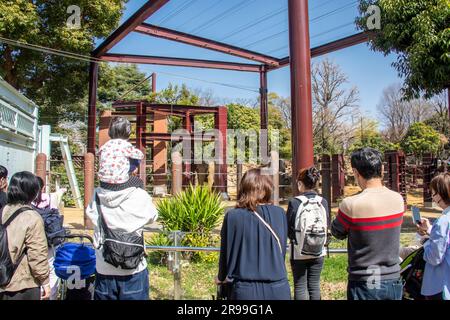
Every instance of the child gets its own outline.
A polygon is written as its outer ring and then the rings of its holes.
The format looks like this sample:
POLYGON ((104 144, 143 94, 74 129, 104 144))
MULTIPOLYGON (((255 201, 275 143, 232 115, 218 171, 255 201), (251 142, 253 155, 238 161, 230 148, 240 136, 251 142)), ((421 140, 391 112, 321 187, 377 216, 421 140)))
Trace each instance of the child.
POLYGON ((125 117, 114 117, 111 122, 108 133, 111 139, 100 148, 99 155, 100 162, 98 175, 100 180, 100 186, 105 189, 117 191, 132 187, 142 188, 143 184, 142 180, 135 176, 130 174, 132 169, 135 171, 140 160, 144 159, 144 154, 139 150, 134 147, 128 142, 131 132, 131 124, 125 117))

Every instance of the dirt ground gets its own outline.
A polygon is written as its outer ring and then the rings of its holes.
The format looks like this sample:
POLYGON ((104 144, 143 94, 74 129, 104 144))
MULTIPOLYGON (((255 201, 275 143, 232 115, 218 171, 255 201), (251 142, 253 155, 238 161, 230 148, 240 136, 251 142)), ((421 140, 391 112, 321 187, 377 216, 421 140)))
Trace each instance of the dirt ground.
MULTIPOLYGON (((418 206, 421 211, 421 215, 433 220, 440 216, 440 211, 435 208, 427 208, 423 206, 423 202, 421 190, 413 190, 407 194, 407 199, 408 209, 406 213, 402 227, 402 232, 415 232, 415 227, 411 218, 411 206, 418 206)), ((66 207, 63 208, 64 222, 66 227, 75 231, 80 231, 84 230, 83 215, 83 209, 70 208, 66 207)), ((357 193, 360 191, 359 187, 351 186, 346 186, 344 193, 346 197, 357 193)), ((156 232, 161 229, 161 226, 158 222, 148 225, 146 229, 151 232, 156 232)), ((235 201, 225 201, 226 210, 232 209, 235 205, 235 201)), ((332 204, 332 214, 337 214, 338 204, 332 204)), ((287 201, 280 202, 280 205, 286 210, 287 208, 287 201)), ((154 199, 154 203, 159 200, 154 199)), ((218 226, 217 232, 220 228, 218 226)))

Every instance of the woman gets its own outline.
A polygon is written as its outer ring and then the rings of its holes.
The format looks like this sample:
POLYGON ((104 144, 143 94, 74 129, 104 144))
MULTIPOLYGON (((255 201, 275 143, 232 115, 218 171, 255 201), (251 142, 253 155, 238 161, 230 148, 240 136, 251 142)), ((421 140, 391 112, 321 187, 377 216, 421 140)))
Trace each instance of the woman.
MULTIPOLYGON (((40 210, 44 211, 54 209, 58 209, 56 203, 52 203, 50 195, 45 192, 45 185, 43 179, 40 177, 36 177, 38 182, 39 187, 39 191, 35 201, 31 204, 39 211, 40 210)), ((58 291, 58 278, 55 272, 54 265, 55 247, 48 247, 48 258, 50 273, 49 278, 50 282, 49 283, 51 291, 50 300, 56 300, 58 291)))
POLYGON ((270 175, 264 175, 260 169, 253 169, 246 172, 241 181, 236 208, 228 212, 225 216, 221 232, 221 246, 218 277, 216 281, 218 284, 231 281, 230 300, 290 300, 290 291, 285 264, 285 259, 287 235, 287 222, 284 210, 269 203, 271 199, 273 187, 270 175))
POLYGON ((320 287, 320 278, 326 251, 324 246, 330 222, 330 215, 327 201, 323 198, 319 196, 315 190, 320 178, 320 174, 318 169, 314 167, 310 167, 300 171, 297 178, 298 187, 300 194, 298 197, 291 199, 288 206, 287 215, 289 227, 289 237, 291 241, 290 251, 292 272, 294 281, 294 300, 321 300, 320 287), (298 244, 298 240, 302 232, 296 231, 295 223, 297 214, 307 218, 305 215, 310 214, 310 215, 318 213, 321 219, 313 220, 323 238, 315 248, 316 254, 309 253, 305 253, 302 244, 298 244), (307 211, 305 206, 308 201, 311 201, 307 211), (300 205, 303 205, 301 209, 302 212, 298 212, 300 205))
POLYGON ((48 254, 47 241, 43 221, 39 214, 31 208, 31 204, 36 198, 39 191, 39 185, 36 177, 31 172, 19 172, 12 176, 8 189, 7 196, 7 205, 3 208, 0 219, 1 223, 5 224, 13 214, 21 210, 19 214, 14 218, 7 227, 9 252, 14 263, 19 263, 10 282, 4 287, 0 287, 0 300, 31 300, 48 299, 50 295, 49 278, 49 265, 47 259, 48 254), (43 292, 41 298, 41 287, 43 287, 43 292))
POLYGON ((443 210, 442 216, 437 219, 431 227, 429 220, 425 218, 421 218, 421 224, 417 226, 421 235, 429 235, 429 239, 424 243, 424 259, 426 262, 421 292, 428 300, 450 300, 450 250, 449 248, 450 238, 449 234, 450 230, 450 173, 441 173, 432 179, 430 186, 432 193, 433 201, 443 210))

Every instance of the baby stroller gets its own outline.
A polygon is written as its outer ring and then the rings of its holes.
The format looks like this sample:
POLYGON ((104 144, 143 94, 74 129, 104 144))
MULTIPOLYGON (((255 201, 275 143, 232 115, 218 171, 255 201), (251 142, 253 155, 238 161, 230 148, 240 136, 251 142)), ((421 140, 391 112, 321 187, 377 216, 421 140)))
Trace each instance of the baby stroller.
POLYGON ((88 235, 74 234, 63 236, 64 240, 73 239, 79 239, 81 242, 72 242, 64 241, 61 245, 57 247, 55 253, 54 266, 55 272, 59 280, 59 300, 93 300, 96 264, 95 251, 93 247, 93 239, 88 235), (88 240, 87 244, 84 240, 88 240))
POLYGON ((423 258, 425 248, 421 247, 409 255, 402 261, 400 265, 401 269, 401 276, 404 282, 403 300, 423 300, 425 299, 421 292, 422 283, 425 267, 425 262, 423 258))

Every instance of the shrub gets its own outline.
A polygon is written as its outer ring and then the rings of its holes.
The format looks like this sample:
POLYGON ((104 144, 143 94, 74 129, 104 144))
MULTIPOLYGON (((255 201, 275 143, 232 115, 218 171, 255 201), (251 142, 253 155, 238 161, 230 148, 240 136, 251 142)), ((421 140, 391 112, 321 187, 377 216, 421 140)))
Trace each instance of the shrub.
MULTIPOLYGON (((157 204, 159 219, 165 231, 174 231, 178 230, 187 233, 180 242, 185 246, 209 246, 215 242, 211 233, 214 228, 218 226, 224 211, 224 207, 221 198, 220 194, 213 192, 206 186, 195 186, 190 185, 186 190, 177 195, 170 198, 161 199, 157 204)), ((196 260, 208 259, 214 255, 207 253, 193 253, 185 255, 196 260)))
POLYGON ((173 231, 177 230, 185 232, 192 232, 202 234, 208 234, 218 225, 224 210, 220 194, 213 192, 206 186, 195 186, 190 185, 187 190, 173 197, 160 200, 157 204, 157 208, 159 216, 159 220, 166 231, 173 231))

